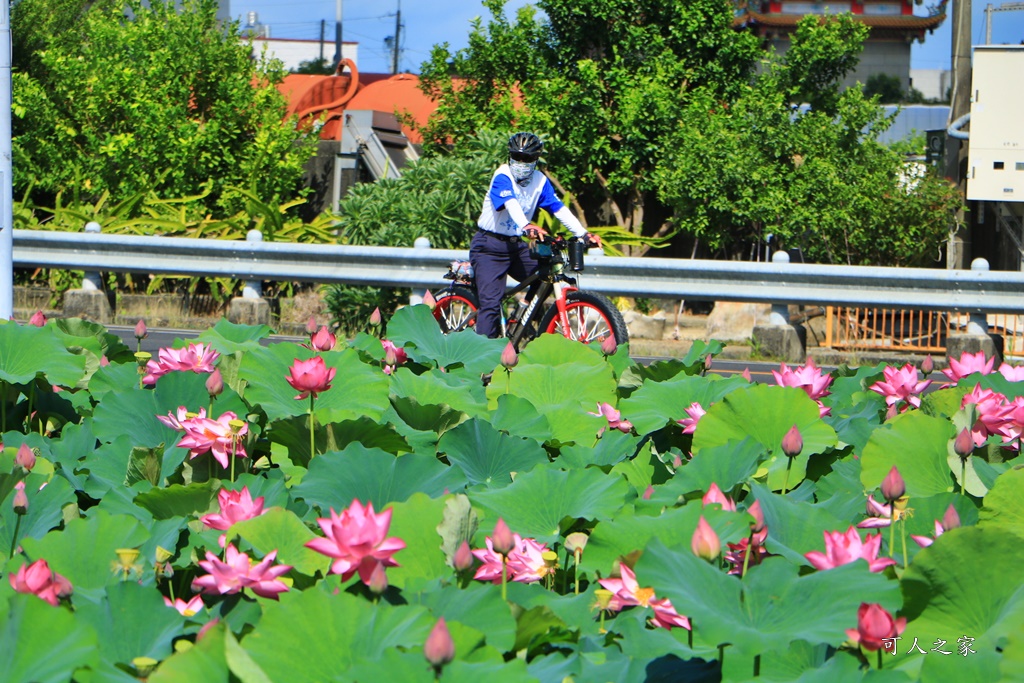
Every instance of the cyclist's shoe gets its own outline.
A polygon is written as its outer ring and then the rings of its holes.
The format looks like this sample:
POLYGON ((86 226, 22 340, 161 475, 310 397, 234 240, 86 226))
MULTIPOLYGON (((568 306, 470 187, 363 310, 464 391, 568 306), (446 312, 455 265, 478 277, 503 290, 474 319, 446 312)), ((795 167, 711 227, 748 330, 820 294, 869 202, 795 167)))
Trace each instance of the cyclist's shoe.
POLYGON ((493 372, 491 373, 485 373, 481 375, 482 383, 485 387, 489 385, 491 381, 493 376, 493 372))

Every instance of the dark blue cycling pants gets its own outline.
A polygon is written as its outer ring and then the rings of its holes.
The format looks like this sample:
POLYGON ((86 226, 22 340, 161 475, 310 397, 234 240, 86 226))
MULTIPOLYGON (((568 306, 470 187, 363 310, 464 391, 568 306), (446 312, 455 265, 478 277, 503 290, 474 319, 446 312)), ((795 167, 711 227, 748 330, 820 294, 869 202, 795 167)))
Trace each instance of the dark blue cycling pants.
POLYGON ((506 237, 482 230, 478 230, 470 242, 470 260, 474 269, 479 305, 476 327, 477 333, 494 339, 501 334, 500 315, 500 304, 506 288, 506 276, 510 275, 520 283, 537 269, 537 262, 529 253, 529 248, 526 242, 517 237, 506 237))

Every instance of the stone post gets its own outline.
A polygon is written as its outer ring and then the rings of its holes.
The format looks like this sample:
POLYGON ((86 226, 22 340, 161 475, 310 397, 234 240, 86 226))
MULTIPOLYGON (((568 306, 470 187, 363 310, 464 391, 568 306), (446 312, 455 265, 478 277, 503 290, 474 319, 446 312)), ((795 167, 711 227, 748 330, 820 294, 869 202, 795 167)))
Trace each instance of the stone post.
MULTIPOLYGON (((242 296, 233 298, 230 303, 227 317, 232 323, 250 325, 270 325, 270 305, 262 296, 262 285, 260 280, 248 280, 243 285, 242 296)), ((263 241, 263 234, 255 228, 247 232, 246 241, 252 243, 258 243, 263 241)))
MULTIPOLYGON (((100 273, 95 271, 85 271, 81 288, 66 291, 64 295, 62 315, 67 318, 76 317, 107 325, 112 321, 112 313, 109 301, 104 291, 100 273)), ((101 233, 101 225, 94 221, 89 221, 84 227, 85 233, 96 234, 101 233)))
MULTIPOLYGON (((977 311, 971 311, 965 331, 949 335, 946 341, 946 349, 947 357, 959 359, 963 353, 976 353, 980 351, 984 352, 986 358, 995 357, 997 366, 1000 361, 1003 340, 1001 336, 994 336, 990 334, 986 315, 977 311)), ((986 271, 990 269, 988 261, 983 258, 976 258, 971 262, 971 271, 986 271)))
MULTIPOLYGON (((806 358, 806 352, 805 345, 806 333, 802 326, 798 328, 790 324, 788 304, 772 304, 768 325, 757 325, 753 328, 752 337, 761 350, 769 356, 793 363, 803 363, 806 358)), ((772 262, 784 267, 790 263, 790 258, 788 253, 784 251, 776 251, 772 257, 772 262)))

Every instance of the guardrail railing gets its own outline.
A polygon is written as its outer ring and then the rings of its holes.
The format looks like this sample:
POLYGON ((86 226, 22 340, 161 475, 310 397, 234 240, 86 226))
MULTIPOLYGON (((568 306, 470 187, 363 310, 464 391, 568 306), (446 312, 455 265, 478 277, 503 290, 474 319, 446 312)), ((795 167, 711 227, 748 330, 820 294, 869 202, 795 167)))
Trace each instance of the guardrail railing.
MULTIPOLYGON (((915 310, 938 310, 981 314, 1024 312, 1024 273, 983 269, 951 270, 782 263, 590 256, 580 286, 608 295, 782 304, 858 306, 915 310)), ((235 278, 246 281, 267 280, 436 288, 444 285, 442 277, 450 261, 467 257, 466 251, 452 250, 264 242, 18 230, 13 234, 13 261, 15 266, 235 278)))

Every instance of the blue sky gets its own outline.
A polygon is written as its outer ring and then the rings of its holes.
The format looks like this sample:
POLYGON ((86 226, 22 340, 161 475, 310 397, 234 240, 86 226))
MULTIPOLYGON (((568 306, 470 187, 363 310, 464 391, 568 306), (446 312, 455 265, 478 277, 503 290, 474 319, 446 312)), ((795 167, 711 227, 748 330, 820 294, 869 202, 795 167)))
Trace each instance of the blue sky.
MULTIPOLYGON (((447 41, 453 49, 466 46, 472 17, 486 15, 485 7, 476 0, 405 0, 401 6, 403 30, 400 70, 417 72, 421 63, 428 58, 432 45, 447 41)), ((273 38, 319 38, 321 20, 327 20, 327 41, 333 41, 337 0, 230 0, 231 15, 244 21, 248 11, 257 11, 261 23, 270 25, 273 38)), ((362 72, 390 72, 390 54, 384 40, 395 33, 395 15, 400 0, 343 0, 343 39, 359 41, 359 65, 362 72)), ((950 62, 950 18, 941 27, 912 48, 912 68, 948 69, 950 62)), ((1020 43, 1024 38, 1024 10, 993 13, 993 43, 1020 43)), ((984 1, 973 3, 972 31, 973 41, 977 45, 984 41, 984 1)), ((509 0, 505 10, 510 14, 517 8, 526 4, 528 0, 509 0)), ((916 7, 916 14, 926 14, 930 0, 925 0, 926 4, 916 7)), ((991 4, 998 7, 1003 1, 997 0, 991 4)))

